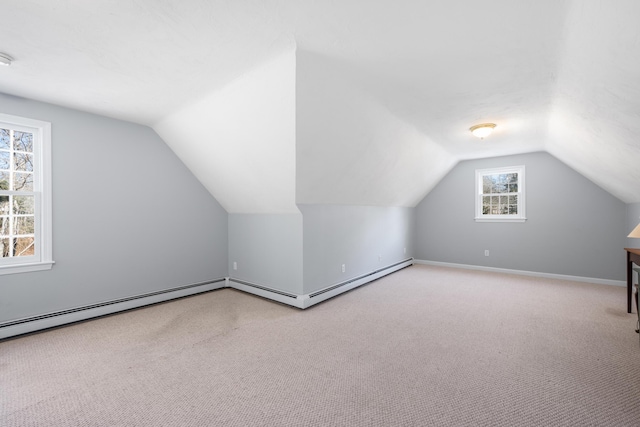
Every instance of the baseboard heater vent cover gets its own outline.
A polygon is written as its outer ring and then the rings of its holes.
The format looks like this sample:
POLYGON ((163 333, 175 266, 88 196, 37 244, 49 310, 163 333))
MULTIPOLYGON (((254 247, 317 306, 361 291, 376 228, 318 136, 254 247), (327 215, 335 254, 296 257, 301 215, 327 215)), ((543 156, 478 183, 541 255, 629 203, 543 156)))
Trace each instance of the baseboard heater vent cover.
POLYGON ((229 278, 229 282, 231 282, 239 284, 269 292, 277 294, 294 299, 298 299, 298 295, 292 294, 287 292, 274 289, 263 286, 253 283, 244 281, 239 279, 229 278))
POLYGON ((49 328, 114 313, 155 303, 200 293, 224 287, 225 278, 215 279, 215 280, 186 285, 164 290, 151 292, 69 309, 57 311, 35 316, 28 317, 0 323, 0 339, 49 328))
POLYGON ((354 282, 364 279, 368 277, 373 276, 385 271, 390 270, 389 273, 398 270, 393 268, 413 261, 412 257, 407 259, 403 260, 396 263, 360 276, 355 277, 346 281, 339 283, 315 292, 308 295, 309 298, 313 298, 336 289, 346 286, 354 282))

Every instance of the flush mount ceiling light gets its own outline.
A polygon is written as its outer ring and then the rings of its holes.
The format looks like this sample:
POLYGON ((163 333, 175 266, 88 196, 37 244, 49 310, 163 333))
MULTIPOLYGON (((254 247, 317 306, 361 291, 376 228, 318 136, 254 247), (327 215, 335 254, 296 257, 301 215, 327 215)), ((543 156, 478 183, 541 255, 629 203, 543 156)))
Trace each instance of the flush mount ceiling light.
POLYGON ((12 64, 13 59, 12 57, 4 53, 0 53, 0 65, 8 66, 12 64))
POLYGON ((491 134, 496 126, 496 124, 492 123, 485 123, 481 124, 475 125, 469 129, 473 135, 481 139, 483 139, 491 134))

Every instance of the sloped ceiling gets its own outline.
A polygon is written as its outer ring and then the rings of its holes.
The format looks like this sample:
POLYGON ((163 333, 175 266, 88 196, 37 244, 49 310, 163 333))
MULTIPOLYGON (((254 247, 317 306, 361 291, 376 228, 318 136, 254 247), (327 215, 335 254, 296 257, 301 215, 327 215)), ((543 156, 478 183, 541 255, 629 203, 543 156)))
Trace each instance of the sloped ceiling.
POLYGON ((243 75, 219 90, 208 94, 196 102, 177 109, 154 125, 155 130, 183 161, 229 213, 298 213, 295 197, 296 173, 295 102, 295 50, 293 49, 243 75))
POLYGON ((229 212, 291 212, 296 203, 322 203, 413 206, 460 160, 546 150, 628 204, 640 201, 640 138, 640 28, 635 22, 640 14, 640 2, 633 0, 547 0, 532 2, 505 0, 474 1, 372 0, 313 1, 109 0, 92 1, 72 0, 0 0, 3 22, 0 28, 0 50, 16 58, 12 67, 0 67, 0 91, 153 126, 229 212), (497 123, 496 133, 482 142, 467 132, 471 125, 487 121, 497 123), (250 89, 260 82, 268 86, 260 91, 250 89), (265 177, 261 180, 244 176, 253 173, 265 177))

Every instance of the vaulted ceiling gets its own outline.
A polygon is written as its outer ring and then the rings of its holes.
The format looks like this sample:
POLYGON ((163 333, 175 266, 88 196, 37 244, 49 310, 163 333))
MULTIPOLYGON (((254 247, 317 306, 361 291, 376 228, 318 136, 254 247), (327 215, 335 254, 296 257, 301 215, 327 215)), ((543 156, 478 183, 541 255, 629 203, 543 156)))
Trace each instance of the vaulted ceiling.
POLYGON ((499 0, 339 0, 134 0, 1 0, 0 50, 16 59, 10 67, 0 67, 0 92, 44 101, 152 126, 229 212, 295 213, 297 203, 325 203, 414 207, 459 160, 540 151, 549 152, 626 203, 640 202, 640 31, 640 3, 635 0, 553 0, 529 1, 499 0), (483 142, 473 137, 467 129, 480 121, 497 123, 496 132, 483 142))

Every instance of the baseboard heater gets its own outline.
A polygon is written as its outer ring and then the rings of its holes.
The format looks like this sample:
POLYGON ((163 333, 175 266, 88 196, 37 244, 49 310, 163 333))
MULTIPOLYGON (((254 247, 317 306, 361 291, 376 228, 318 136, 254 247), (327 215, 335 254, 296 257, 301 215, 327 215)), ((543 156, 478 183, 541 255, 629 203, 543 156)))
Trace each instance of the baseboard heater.
POLYGON ((299 308, 304 309, 379 278, 414 264, 413 257, 404 260, 313 292, 306 295, 300 295, 275 289, 243 280, 232 278, 221 278, 210 281, 192 284, 93 304, 0 323, 0 339, 11 337, 115 313, 156 303, 227 287, 253 294, 299 308))
MULTIPOLYGON (((394 268, 394 267, 401 266, 400 268, 404 268, 409 265, 405 265, 413 260, 410 258, 371 272, 328 287, 310 294, 309 293, 309 298, 313 298, 336 289, 346 286, 352 283, 378 274, 379 273, 387 271, 394 268)), ((395 270, 385 273, 387 274, 397 271, 397 269, 393 269, 395 270)))
POLYGON ((300 295, 282 291, 242 280, 237 279, 230 277, 228 281, 228 286, 232 288, 236 289, 296 307, 304 309, 345 292, 411 265, 414 263, 413 258, 409 258, 404 260, 364 274, 354 277, 350 279, 327 287, 306 295, 300 295))
POLYGON ((235 287, 230 284, 233 283, 242 285, 280 295, 286 297, 296 299, 298 295, 275 289, 249 282, 233 278, 229 278, 229 283, 230 281, 229 287, 235 287))
POLYGON ((101 316, 169 300, 222 288, 226 286, 226 278, 220 278, 214 280, 187 285, 164 290, 146 293, 79 307, 14 320, 0 323, 0 339, 23 334, 101 316))

